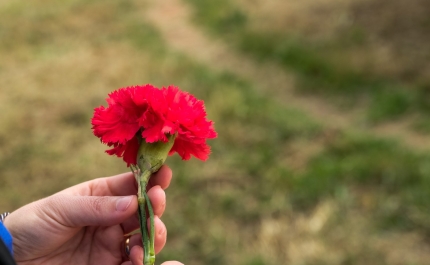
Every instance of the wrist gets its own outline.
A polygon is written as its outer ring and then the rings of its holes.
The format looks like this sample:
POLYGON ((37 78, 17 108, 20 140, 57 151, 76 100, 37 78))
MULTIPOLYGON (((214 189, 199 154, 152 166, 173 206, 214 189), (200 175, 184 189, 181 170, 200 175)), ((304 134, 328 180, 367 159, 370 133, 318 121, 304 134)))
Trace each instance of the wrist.
POLYGON ((0 215, 0 222, 4 223, 5 218, 11 213, 9 212, 5 212, 1 214, 0 215))
POLYGON ((6 219, 10 219, 5 217, 8 217, 10 214, 10 212, 5 212, 0 214, 0 223, 5 227, 7 231, 11 234, 10 229, 8 223, 10 221, 6 219))
POLYGON ((6 217, 10 214, 8 213, 2 213, 4 214, 0 214, 0 241, 1 239, 9 250, 11 254, 13 253, 12 246, 12 236, 5 223, 6 217))
POLYGON ((2 223, 5 228, 10 232, 8 233, 12 233, 10 231, 10 224, 9 219, 10 219, 9 217, 11 213, 10 212, 6 212, 1 214, 0 215, 0 223, 2 223))

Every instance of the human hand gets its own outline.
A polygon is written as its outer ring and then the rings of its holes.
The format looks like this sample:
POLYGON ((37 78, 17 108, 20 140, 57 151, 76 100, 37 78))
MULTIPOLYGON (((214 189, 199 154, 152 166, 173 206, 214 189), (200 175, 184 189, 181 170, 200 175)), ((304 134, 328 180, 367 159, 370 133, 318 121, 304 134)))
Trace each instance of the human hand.
MULTIPOLYGON (((124 235, 138 228, 139 224, 137 213, 137 184, 132 173, 126 173, 112 177, 101 178, 79 184, 48 197, 24 206, 10 214, 5 220, 4 224, 14 239, 14 255, 18 264, 84 264, 104 264, 141 265, 143 258, 143 252, 140 234, 132 236, 130 240, 130 254, 128 258, 124 251, 124 235)), ((152 176, 148 185, 148 194, 153 206, 155 218, 155 250, 157 254, 165 245, 167 232, 165 225, 159 218, 164 212, 166 200, 164 190, 169 186, 172 175, 171 169, 164 165, 157 173, 152 176)), ((179 261, 164 262, 163 265, 180 265, 179 261)))

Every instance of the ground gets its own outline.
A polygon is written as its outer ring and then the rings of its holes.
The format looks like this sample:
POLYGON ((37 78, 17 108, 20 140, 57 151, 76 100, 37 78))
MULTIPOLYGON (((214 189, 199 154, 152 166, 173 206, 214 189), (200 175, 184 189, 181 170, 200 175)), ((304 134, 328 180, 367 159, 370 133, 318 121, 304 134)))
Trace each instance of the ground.
POLYGON ((429 88, 428 39, 430 26, 427 14, 430 7, 426 0, 402 1, 355 1, 323 0, 319 1, 221 0, 215 4, 210 0, 81 1, 7 1, 0 3, 0 85, 0 148, 0 209, 10 210, 79 182, 128 170, 120 160, 103 154, 105 147, 92 135, 90 121, 93 109, 103 104, 108 93, 120 87, 148 83, 163 86, 174 84, 204 100, 209 117, 214 120, 219 138, 209 142, 213 153, 207 162, 194 161, 184 162, 174 156, 167 160, 174 173, 174 180, 167 191, 168 205, 163 219, 169 229, 168 242, 158 260, 178 259, 187 264, 427 264, 430 260, 428 200, 430 196, 429 88))

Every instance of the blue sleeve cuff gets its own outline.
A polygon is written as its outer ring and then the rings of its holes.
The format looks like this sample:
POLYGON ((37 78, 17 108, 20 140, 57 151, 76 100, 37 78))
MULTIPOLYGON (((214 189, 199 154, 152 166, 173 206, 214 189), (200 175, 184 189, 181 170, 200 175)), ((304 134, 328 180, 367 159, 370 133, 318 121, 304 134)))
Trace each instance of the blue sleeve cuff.
POLYGON ((0 222, 0 237, 1 239, 5 244, 8 248, 11 254, 13 254, 12 243, 12 237, 11 235, 3 224, 4 223, 0 222))

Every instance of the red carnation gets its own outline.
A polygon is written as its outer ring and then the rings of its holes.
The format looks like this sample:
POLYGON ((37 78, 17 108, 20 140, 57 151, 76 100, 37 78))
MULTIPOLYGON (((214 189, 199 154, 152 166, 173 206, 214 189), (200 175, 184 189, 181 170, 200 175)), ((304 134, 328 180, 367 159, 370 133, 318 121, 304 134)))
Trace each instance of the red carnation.
POLYGON ((168 135, 176 135, 173 146, 170 150, 169 156, 176 152, 185 160, 191 159, 191 154, 202 160, 206 160, 210 153, 210 149, 205 140, 217 137, 212 121, 207 120, 203 101, 198 100, 192 95, 173 86, 160 89, 148 84, 149 85, 122 88, 109 94, 107 108, 100 106, 94 110, 94 117, 92 118, 93 132, 104 143, 113 148, 106 151, 109 155, 116 155, 123 158, 128 166, 137 164, 136 158, 141 140, 147 143, 168 142, 168 135))
POLYGON ((154 213, 146 191, 146 187, 152 174, 159 170, 167 156, 177 152, 185 160, 190 159, 192 155, 202 160, 206 160, 210 153, 210 148, 206 143, 206 139, 216 138, 217 134, 214 129, 212 121, 207 120, 203 102, 186 92, 181 91, 176 87, 171 86, 160 89, 148 84, 149 85, 122 88, 109 94, 107 101, 108 107, 101 106, 94 109, 94 115, 91 122, 94 134, 110 147, 106 152, 111 155, 115 155, 122 158, 131 169, 136 178, 138 185, 138 209, 143 246, 145 250, 143 260, 145 265, 154 265, 155 255, 154 213), (149 215, 150 228, 147 232, 147 224, 146 211, 149 215))

